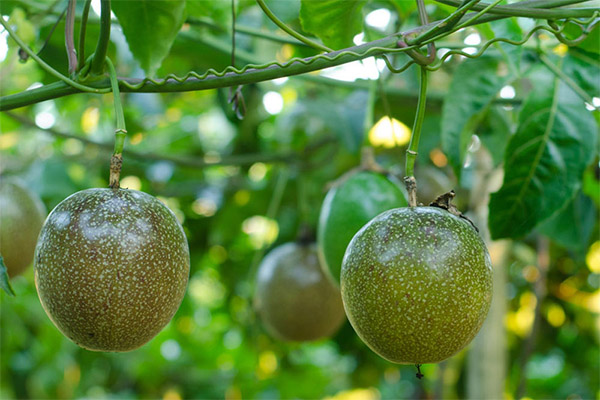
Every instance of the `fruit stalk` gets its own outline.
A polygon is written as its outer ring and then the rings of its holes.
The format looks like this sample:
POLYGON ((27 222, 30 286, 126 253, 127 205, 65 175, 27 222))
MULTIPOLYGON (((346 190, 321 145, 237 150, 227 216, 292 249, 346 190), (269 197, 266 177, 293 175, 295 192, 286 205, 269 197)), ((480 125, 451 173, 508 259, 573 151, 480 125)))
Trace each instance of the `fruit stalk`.
POLYGON ((122 154, 124 146, 124 142, 127 134, 124 117, 116 71, 110 59, 106 57, 106 64, 108 68, 114 100, 115 113, 116 117, 116 123, 114 152, 111 158, 110 167, 109 187, 117 189, 121 186, 119 182, 122 163, 122 154))
POLYGON ((409 146, 406 152, 406 171, 405 182, 409 197, 409 206, 413 207, 417 206, 417 196, 416 198, 417 184, 414 175, 414 166, 418 152, 418 148, 421 130, 424 118, 426 102, 427 82, 428 77, 426 68, 422 66, 420 69, 420 87, 418 105, 410 141, 409 146))

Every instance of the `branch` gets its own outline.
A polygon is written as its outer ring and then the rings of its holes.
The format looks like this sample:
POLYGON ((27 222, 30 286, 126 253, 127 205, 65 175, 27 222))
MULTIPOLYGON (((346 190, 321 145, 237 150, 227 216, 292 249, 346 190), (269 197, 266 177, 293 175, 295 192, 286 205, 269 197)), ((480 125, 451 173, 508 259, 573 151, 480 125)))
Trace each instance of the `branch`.
MULTIPOLYGON (((561 19, 566 18, 589 17, 592 12, 600 9, 596 8, 563 9, 551 10, 543 9, 543 7, 538 8, 532 7, 526 7, 525 1, 519 3, 515 3, 509 6, 502 6, 498 5, 488 11, 489 14, 508 16, 526 17, 540 19, 561 19)), ((545 7, 559 7, 563 5, 568 5, 587 1, 559 0, 553 2, 545 7)), ((448 5, 458 7, 462 5, 462 0, 436 0, 437 2, 448 5)), ((472 7, 473 10, 480 11, 486 8, 490 4, 482 3, 472 7)))
MULTIPOLYGON (((143 152, 137 152, 129 150, 123 150, 123 155, 136 160, 144 162, 155 161, 167 161, 184 168, 199 169, 217 166, 244 166, 251 165, 257 162, 277 164, 290 164, 302 161, 306 156, 306 154, 310 154, 327 145, 337 142, 336 138, 329 136, 306 146, 303 153, 295 152, 286 152, 271 154, 242 154, 204 157, 179 157, 143 152)), ((51 128, 41 128, 36 125, 34 121, 22 115, 6 111, 5 115, 10 117, 24 125, 41 130, 56 137, 67 139, 73 139, 88 145, 96 147, 108 153, 114 151, 114 145, 110 143, 103 143, 94 141, 84 137, 67 133, 51 128)))
MULTIPOLYGON (((126 84, 121 86, 122 92, 155 93, 193 91, 227 87, 266 81, 278 78, 297 75, 347 63, 382 54, 395 49, 398 36, 393 35, 388 37, 361 45, 325 54, 298 60, 290 64, 275 64, 262 69, 249 68, 243 74, 232 72, 224 73, 220 76, 212 74, 200 79, 192 77, 180 82, 181 78, 170 76, 161 81, 144 79, 127 78, 118 80, 126 84)), ((0 98, 0 111, 5 111, 43 101, 82 92, 78 89, 58 82, 50 89, 46 87, 49 85, 0 98)), ((105 78, 87 83, 90 88, 108 89, 110 85, 109 79, 105 78)))
MULTIPOLYGON (((123 83, 122 92, 154 93, 192 91, 234 86, 255 83, 283 77, 298 75, 355 61, 397 50, 396 43, 401 36, 416 35, 437 25, 441 21, 437 21, 426 25, 415 28, 401 34, 393 35, 379 40, 333 52, 302 59, 286 64, 275 64, 261 69, 249 68, 241 73, 233 72, 210 74, 200 78, 192 77, 185 79, 169 76, 164 80, 119 79, 123 83)), ((64 82, 58 82, 35 89, 0 98, 0 111, 8 110, 72 94, 79 93, 83 90, 67 86, 64 82)), ((581 3, 585 0, 528 0, 509 6, 517 9, 525 7, 530 8, 551 8, 569 4, 581 3)), ((109 80, 105 78, 89 83, 91 87, 106 91, 110 86, 109 80)), ((503 15, 485 15, 471 24, 478 24, 508 17, 503 15)), ((592 16, 595 10, 588 9, 580 10, 588 16, 592 16)), ((468 21, 473 15, 469 14, 461 19, 460 24, 468 21)), ((561 11, 569 12, 574 10, 566 9, 561 11)))

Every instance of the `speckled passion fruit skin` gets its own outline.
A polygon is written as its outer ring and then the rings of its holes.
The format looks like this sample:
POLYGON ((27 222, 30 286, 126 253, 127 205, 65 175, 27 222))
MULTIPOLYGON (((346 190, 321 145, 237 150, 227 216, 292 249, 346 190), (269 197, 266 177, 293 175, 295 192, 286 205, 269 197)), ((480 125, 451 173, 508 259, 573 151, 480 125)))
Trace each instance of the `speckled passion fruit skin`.
POLYGON ((34 268, 35 282, 42 305, 53 322, 63 334, 80 346, 89 350, 119 352, 136 349, 152 339, 171 319, 183 299, 189 277, 189 252, 186 238, 182 228, 171 211, 154 197, 139 191, 118 189, 90 189, 75 193, 60 203, 49 215, 41 231, 35 253, 34 268))
POLYGON ((330 189, 324 200, 320 213, 317 236, 319 256, 321 261, 337 286, 339 284, 343 258, 347 247, 352 238, 359 229, 373 218, 382 212, 394 208, 406 206, 407 202, 404 195, 398 186, 381 174, 364 171, 354 175, 338 187, 330 189))
POLYGON ((1 177, 0 182, 0 253, 3 258, 8 274, 11 278, 24 272, 31 263, 33 259, 37 238, 44 221, 46 210, 40 198, 30 190, 19 179, 1 177))
POLYGON ((344 311, 339 290, 327 277, 319 262, 315 245, 303 245, 295 243, 287 243, 272 250, 263 260, 258 270, 254 300, 254 305, 268 332, 275 338, 285 341, 310 341, 329 336, 336 332, 345 319, 344 311))
POLYGON ((345 254, 341 277, 341 292, 347 316, 358 335, 373 351, 391 362, 411 364, 436 363, 454 355, 472 340, 480 329, 490 307, 492 292, 492 277, 491 262, 485 244, 470 224, 442 209, 430 207, 396 208, 380 214, 366 225, 354 236, 345 254))

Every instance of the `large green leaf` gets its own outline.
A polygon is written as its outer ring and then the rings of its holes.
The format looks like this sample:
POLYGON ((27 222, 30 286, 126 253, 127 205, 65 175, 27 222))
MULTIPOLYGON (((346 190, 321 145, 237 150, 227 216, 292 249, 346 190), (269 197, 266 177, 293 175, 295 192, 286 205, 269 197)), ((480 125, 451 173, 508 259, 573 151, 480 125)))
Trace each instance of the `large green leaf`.
POLYGON ((600 97, 600 60, 598 57, 594 57, 587 53, 575 50, 571 50, 564 59, 563 68, 564 73, 574 81, 591 97, 600 97))
POLYGON ((307 32, 313 33, 322 40, 324 44, 336 50, 354 45, 353 44, 353 37, 357 34, 361 32, 363 24, 362 8, 366 4, 366 0, 301 0, 300 19, 303 29, 307 32))
POLYGON ((188 17, 202 18, 201 17, 207 18, 225 28, 230 29, 231 25, 232 12, 231 7, 231 1, 227 1, 223 0, 219 1, 193 0, 186 0, 186 13, 188 17))
POLYGON ((519 119, 519 127, 507 146, 504 163, 505 172, 504 183, 500 190, 492 195, 489 207, 489 222, 491 234, 494 239, 509 237, 516 238, 525 235, 540 222, 550 217, 564 206, 575 194, 579 188, 582 175, 585 168, 592 160, 597 140, 597 125, 590 112, 586 110, 582 100, 562 82, 542 70, 536 70, 533 75, 535 88, 528 97, 521 111, 519 119))
POLYGON ((356 91, 350 95, 343 101, 332 105, 327 102, 322 100, 308 103, 308 108, 314 115, 318 115, 328 128, 337 135, 340 140, 350 152, 354 152, 358 151, 364 139, 365 127, 364 128, 367 107, 368 95, 367 91, 356 91))
POLYGON ((499 76, 497 72, 498 66, 498 60, 487 56, 476 59, 464 61, 456 70, 442 108, 441 134, 443 150, 452 166, 457 177, 459 179, 469 143, 475 127, 483 114, 502 87, 506 84, 508 78, 499 76))
POLYGON ((576 251, 586 250, 593 230, 596 222, 597 214, 595 206, 591 199, 580 192, 564 209, 550 218, 544 221, 536 227, 536 230, 542 233, 563 246, 569 249, 576 251))
POLYGON ((175 38, 183 23, 185 15, 185 0, 138 0, 134 1, 124 0, 112 0, 112 10, 118 19, 132 54, 148 75, 152 75, 160 65, 168 53, 175 38))

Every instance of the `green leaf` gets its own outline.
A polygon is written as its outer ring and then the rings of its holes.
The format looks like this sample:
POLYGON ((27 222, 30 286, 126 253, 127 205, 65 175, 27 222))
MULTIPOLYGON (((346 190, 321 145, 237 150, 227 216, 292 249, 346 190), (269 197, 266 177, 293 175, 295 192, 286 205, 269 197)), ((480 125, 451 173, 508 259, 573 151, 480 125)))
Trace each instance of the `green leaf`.
POLYGON ((364 91, 356 91, 341 102, 331 105, 328 101, 322 100, 310 102, 307 107, 310 113, 321 118, 325 125, 338 136, 340 140, 349 151, 354 152, 358 151, 364 139, 364 122, 366 115, 368 96, 368 92, 364 91))
POLYGON ((367 0, 302 0, 300 12, 300 20, 304 30, 313 34, 320 38, 326 46, 330 47, 336 50, 352 46, 354 36, 362 31, 363 21, 362 9, 367 0))
MULTIPOLYGON (((596 54, 596 55, 600 54, 600 29, 599 24, 596 24, 594 29, 588 34, 587 38, 577 45, 576 47, 590 53, 596 54)), ((580 27, 573 23, 568 23, 565 28, 565 34, 568 39, 576 39, 581 35, 582 31, 580 27)))
POLYGON ((563 70, 565 74, 575 81, 590 97, 600 97, 600 61, 597 57, 595 58, 586 53, 578 51, 570 51, 565 57, 563 63, 563 70))
POLYGON ((194 0, 186 0, 186 14, 190 17, 196 17, 198 18, 203 17, 207 18, 225 28, 231 29, 231 1, 216 1, 194 0))
POLYGON ((511 118, 508 111, 507 111, 501 106, 492 106, 488 112, 485 125, 478 134, 482 142, 489 152, 492 157, 495 166, 500 165, 503 160, 506 147, 513 130, 511 118))
POLYGON ((485 111, 500 90, 507 82, 507 77, 500 77, 497 72, 499 62, 495 59, 485 55, 480 58, 466 61, 460 64, 455 72, 447 94, 444 100, 442 111, 441 132, 442 148, 454 170, 456 176, 460 180, 461 172, 471 138, 475 127, 485 111))
POLYGON ((417 8, 416 3, 415 1, 407 0, 390 0, 390 1, 394 6, 400 17, 404 18, 406 17, 417 8))
POLYGON ((284 22, 287 23, 297 20, 300 10, 301 4, 300 0, 287 0, 283 1, 279 0, 265 0, 266 4, 277 17, 284 22))
POLYGON ((545 235, 566 248, 575 251, 584 251, 586 250, 597 219, 597 214, 596 209, 592 200, 580 192, 565 208, 550 218, 544 221, 537 226, 536 230, 545 235))
POLYGON ((3 257, 0 254, 0 287, 9 295, 13 297, 15 296, 15 293, 10 283, 8 274, 7 269, 4 263, 3 257))
POLYGON ((589 169, 585 171, 583 178, 583 184, 582 189, 584 194, 588 196, 595 202, 596 206, 600 208, 600 182, 598 178, 597 178, 592 170, 589 169))
POLYGON ((152 75, 160 65, 169 52, 172 44, 183 23, 185 15, 185 0, 139 0, 135 1, 123 0, 112 0, 112 10, 118 19, 130 49, 134 57, 148 75, 152 75))
POLYGON ((597 140, 597 127, 596 122, 579 97, 561 81, 542 70, 535 70, 534 75, 534 89, 528 97, 520 113, 518 130, 511 139, 506 150, 504 164, 505 172, 504 183, 500 190, 492 195, 489 206, 489 222, 492 238, 518 238, 528 233, 540 222, 550 217, 564 206, 575 194, 580 187, 583 171, 592 160, 597 140))

